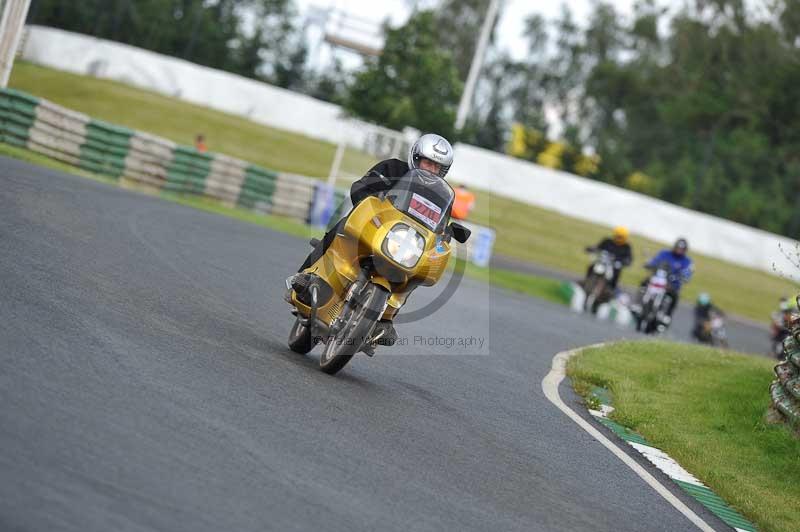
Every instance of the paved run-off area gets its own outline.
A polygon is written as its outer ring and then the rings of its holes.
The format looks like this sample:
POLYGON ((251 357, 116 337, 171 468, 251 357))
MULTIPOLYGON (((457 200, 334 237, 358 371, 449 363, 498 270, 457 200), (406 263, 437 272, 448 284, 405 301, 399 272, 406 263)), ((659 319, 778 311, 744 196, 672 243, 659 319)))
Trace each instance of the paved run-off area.
MULTIPOLYGON (((695 527, 629 469, 546 400, 539 385, 557 351, 623 335, 605 324, 571 314, 566 308, 490 288, 465 278, 449 303, 424 320, 400 326, 409 344, 394 353, 431 356, 392 356, 389 349, 372 359, 359 356, 336 378, 317 371, 315 355, 297 356, 284 346, 291 320, 282 296, 282 282, 309 250, 305 241, 114 187, 0 158, 0 529, 7 530, 456 530, 691 530, 695 527), (414 338, 484 338, 485 348, 433 345, 414 338)), ((723 531, 726 526, 688 497, 676 494, 708 523, 723 531)), ((576 396, 562 383, 561 396, 574 405, 576 396)), ((419 290, 418 305, 433 297, 419 290)))

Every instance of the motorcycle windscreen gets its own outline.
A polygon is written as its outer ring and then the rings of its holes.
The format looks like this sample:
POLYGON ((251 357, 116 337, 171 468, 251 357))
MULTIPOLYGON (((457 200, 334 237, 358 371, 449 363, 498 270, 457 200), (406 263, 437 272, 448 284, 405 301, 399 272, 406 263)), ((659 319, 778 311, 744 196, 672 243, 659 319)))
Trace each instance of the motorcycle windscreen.
POLYGON ((449 217, 455 195, 451 187, 443 178, 415 168, 398 180, 386 194, 386 198, 390 200, 395 208, 411 217, 435 233, 441 233, 449 217))

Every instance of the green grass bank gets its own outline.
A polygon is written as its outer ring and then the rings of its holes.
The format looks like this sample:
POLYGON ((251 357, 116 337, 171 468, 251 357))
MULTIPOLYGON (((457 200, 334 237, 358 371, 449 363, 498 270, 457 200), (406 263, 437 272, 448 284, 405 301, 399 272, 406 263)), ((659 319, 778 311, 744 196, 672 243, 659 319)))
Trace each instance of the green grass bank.
POLYGON ((770 401, 768 387, 773 377, 774 360, 695 346, 651 341, 647 342, 625 342, 587 350, 570 360, 567 371, 577 392, 585 397, 595 385, 611 390, 615 410, 612 419, 639 432, 652 444, 665 451, 753 522, 760 530, 790 532, 800 529, 800 515, 797 510, 797 502, 800 498, 800 441, 783 425, 771 425, 765 418, 770 401))
MULTIPOLYGON (((335 150, 334 145, 251 122, 245 119, 198 106, 115 82, 79 76, 18 61, 12 73, 10 86, 110 122, 153 133, 183 144, 191 144, 196 133, 204 132, 211 150, 230 155, 273 169, 313 176, 327 176, 335 150)), ((582 250, 610 232, 610 228, 580 220, 485 192, 477 192, 477 202, 472 221, 495 228, 497 232, 495 252, 582 276, 590 259, 582 250)), ((691 253, 696 262, 696 278, 685 288, 683 298, 691 300, 701 291, 709 292, 717 304, 725 310, 764 323, 780 297, 798 291, 792 283, 773 275, 691 253)), ((641 264, 664 245, 633 235, 635 262, 622 276, 622 285, 635 286, 646 274, 641 264)), ((359 175, 374 162, 373 157, 348 149, 342 165, 343 172, 350 175, 359 175)))

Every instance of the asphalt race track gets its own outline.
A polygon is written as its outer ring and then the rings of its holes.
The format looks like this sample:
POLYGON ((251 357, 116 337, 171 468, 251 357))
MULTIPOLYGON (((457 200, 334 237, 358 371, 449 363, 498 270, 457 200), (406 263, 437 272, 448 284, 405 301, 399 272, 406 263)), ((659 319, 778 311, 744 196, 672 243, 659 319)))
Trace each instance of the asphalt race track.
MULTIPOLYGON (((317 354, 299 356, 285 348, 291 317, 282 298, 282 281, 300 262, 309 248, 299 239, 110 186, 0 157, 0 530, 51 531, 463 530, 678 531, 695 527, 610 453, 546 400, 540 386, 556 351, 631 334, 569 312, 566 308, 463 280, 451 302, 423 321, 403 324, 399 332, 409 343, 368 358, 361 354, 335 378, 317 370, 317 354), (484 345, 457 345, 458 338, 484 338, 484 345)), ((726 526, 681 493, 678 497, 717 530, 726 526)), ((562 384, 561 395, 578 410, 575 396, 562 384)), ((418 291, 419 307, 435 297, 418 291)))

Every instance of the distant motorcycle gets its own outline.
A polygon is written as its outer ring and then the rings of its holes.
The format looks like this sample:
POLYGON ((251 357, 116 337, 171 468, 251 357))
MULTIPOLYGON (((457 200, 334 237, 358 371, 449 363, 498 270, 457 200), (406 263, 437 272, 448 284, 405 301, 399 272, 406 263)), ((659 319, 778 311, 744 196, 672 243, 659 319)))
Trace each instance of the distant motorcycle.
POLYGON ((639 304, 631 307, 636 323, 637 330, 646 334, 660 333, 666 330, 669 323, 667 311, 672 302, 672 297, 668 292, 670 279, 669 266, 666 262, 657 265, 647 282, 639 304))
POLYGON ((707 344, 725 349, 729 347, 725 325, 725 321, 723 316, 719 312, 711 311, 709 318, 703 321, 696 326, 694 332, 694 336, 698 342, 707 344))
POLYGON ((584 311, 595 314, 600 305, 610 300, 613 294, 612 285, 616 265, 614 256, 606 251, 601 250, 595 252, 595 259, 583 284, 583 288, 586 295, 584 303, 584 311))

